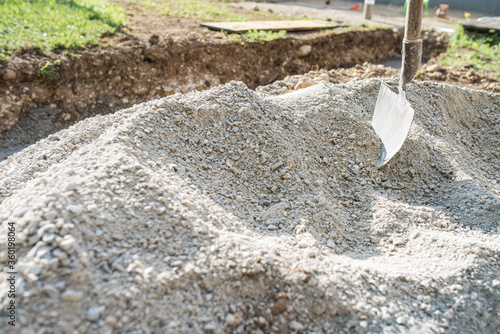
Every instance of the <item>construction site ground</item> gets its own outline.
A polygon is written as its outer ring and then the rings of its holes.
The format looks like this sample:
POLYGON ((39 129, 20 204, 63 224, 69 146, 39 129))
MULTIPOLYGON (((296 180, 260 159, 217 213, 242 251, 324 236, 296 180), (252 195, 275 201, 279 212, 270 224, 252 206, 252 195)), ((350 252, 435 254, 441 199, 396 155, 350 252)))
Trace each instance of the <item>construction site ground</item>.
MULTIPOLYGON (((339 28, 334 30, 310 32, 289 32, 286 39, 264 43, 232 42, 223 33, 201 28, 199 20, 162 16, 154 9, 135 3, 115 1, 126 9, 130 24, 115 35, 105 36, 99 44, 82 51, 67 53, 50 53, 42 55, 29 50, 20 52, 1 64, 0 99, 2 110, 0 117, 0 157, 4 157, 58 130, 93 115, 110 113, 137 103, 179 92, 206 89, 231 80, 241 80, 251 87, 268 84, 291 75, 299 75, 314 70, 327 70, 333 82, 344 82, 357 78, 397 75, 392 68, 380 65, 375 72, 366 63, 379 64, 385 60, 395 59, 394 63, 398 63, 404 18, 401 14, 402 8, 390 6, 377 6, 372 20, 363 20, 361 11, 330 10, 310 8, 300 6, 247 2, 234 3, 236 9, 249 15, 253 12, 264 11, 285 15, 302 16, 337 21, 354 28, 339 28), (54 63, 59 76, 52 84, 41 78, 39 67, 48 62, 54 63), (301 51, 303 46, 309 51, 305 54, 301 51)), ((451 16, 447 19, 439 19, 432 15, 423 19, 424 39, 424 58, 427 62, 417 80, 430 80, 490 91, 498 90, 498 77, 470 69, 466 66, 459 68, 447 68, 432 65, 447 46, 447 33, 460 18, 451 16)), ((333 1, 331 6, 350 4, 333 1)), ((255 16, 260 20, 269 18, 255 16)))
MULTIPOLYGON (((235 333, 477 333, 498 334, 500 326, 500 93, 498 74, 477 71, 468 62, 451 68, 440 63, 449 42, 447 32, 464 14, 451 10, 449 19, 423 18, 424 65, 405 93, 416 113, 404 146, 385 167, 378 166, 382 143, 370 126, 381 82, 396 87, 404 22, 400 7, 377 6, 373 20, 364 21, 360 12, 249 2, 234 2, 233 9, 250 17, 258 12, 329 19, 347 25, 333 30, 287 33, 287 38, 253 43, 200 27, 200 20, 159 15, 152 6, 140 6, 139 2, 114 0, 129 12, 129 26, 81 51, 42 54, 24 49, 0 64, 0 316, 14 333, 195 333, 212 334, 235 333), (52 80, 40 75, 40 66, 51 62, 52 80)), ((331 1, 330 6, 349 6, 352 2, 331 1)))

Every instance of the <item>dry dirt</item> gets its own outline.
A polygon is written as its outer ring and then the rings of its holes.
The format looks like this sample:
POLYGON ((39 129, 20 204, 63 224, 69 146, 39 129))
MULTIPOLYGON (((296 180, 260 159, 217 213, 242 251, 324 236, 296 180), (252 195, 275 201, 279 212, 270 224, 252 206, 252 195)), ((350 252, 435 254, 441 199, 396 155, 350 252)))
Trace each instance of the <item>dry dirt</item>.
MULTIPOLYGON (((0 261, 6 263, 7 222, 15 222, 17 249, 17 325, 14 332, 25 333, 299 333, 497 333, 500 326, 500 240, 499 233, 500 95, 429 82, 409 83, 407 95, 417 113, 406 144, 389 165, 377 170, 381 143, 369 127, 380 85, 379 80, 368 79, 335 86, 325 82, 277 96, 250 90, 242 82, 233 82, 201 92, 175 95, 141 104, 114 114, 90 118, 50 136, 0 162, 0 261)), ((7 273, 0 272, 1 310, 6 311, 7 273)))
POLYGON ((152 39, 154 43, 138 40, 126 41, 113 46, 92 49, 82 52, 75 57, 54 54, 49 57, 30 55, 12 58, 1 66, 4 80, 0 81, 2 108, 0 131, 8 130, 16 123, 19 113, 49 105, 52 109, 61 108, 57 121, 67 122, 81 119, 80 114, 111 112, 122 106, 128 106, 138 101, 151 99, 155 96, 163 97, 178 92, 185 92, 196 89, 200 90, 233 80, 242 80, 251 86, 266 84, 289 75, 307 72, 313 66, 330 67, 365 61, 377 61, 392 55, 398 48, 397 38, 400 33, 389 30, 372 30, 341 33, 303 35, 296 33, 289 38, 268 43, 234 43, 224 39, 222 34, 218 33, 218 38, 208 39, 202 34, 186 38, 169 34, 152 39), (56 68, 60 75, 53 84, 45 82, 38 72, 38 66, 48 61, 61 63, 56 68), (313 48, 309 55, 299 56, 296 51, 303 45, 309 45, 313 48))
MULTIPOLYGON (((366 62, 351 67, 328 70, 314 70, 302 75, 287 76, 285 79, 276 81, 268 85, 257 87, 257 90, 271 94, 276 95, 311 86, 319 82, 346 83, 350 81, 371 78, 399 78, 400 71, 394 68, 385 66, 381 64, 375 64, 366 62)), ((499 79, 491 74, 481 73, 470 69, 470 64, 464 64, 464 66, 452 68, 443 66, 436 64, 436 58, 433 58, 422 67, 415 81, 430 81, 447 83, 462 87, 493 92, 500 92, 500 88, 499 79)))

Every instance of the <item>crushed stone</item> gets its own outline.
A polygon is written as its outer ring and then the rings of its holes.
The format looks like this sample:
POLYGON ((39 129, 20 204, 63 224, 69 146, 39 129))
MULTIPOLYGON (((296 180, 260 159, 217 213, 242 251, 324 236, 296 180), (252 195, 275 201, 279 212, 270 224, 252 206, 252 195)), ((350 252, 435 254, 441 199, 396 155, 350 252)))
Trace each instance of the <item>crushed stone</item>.
MULTIPOLYGON (((500 327, 500 202, 499 198, 500 116, 500 95, 427 82, 409 84, 408 97, 417 113, 408 138, 400 153, 384 168, 376 169, 381 146, 370 126, 380 81, 372 79, 334 85, 322 82, 287 94, 276 95, 254 92, 238 81, 207 90, 155 100, 109 115, 89 118, 36 143, 0 163, 0 259, 6 263, 7 221, 16 222, 18 264, 17 296, 19 328, 38 333, 110 333, 114 332, 153 333, 367 333, 435 332, 496 333, 500 327)), ((0 308, 6 309, 7 273, 4 265, 0 274, 0 308)))

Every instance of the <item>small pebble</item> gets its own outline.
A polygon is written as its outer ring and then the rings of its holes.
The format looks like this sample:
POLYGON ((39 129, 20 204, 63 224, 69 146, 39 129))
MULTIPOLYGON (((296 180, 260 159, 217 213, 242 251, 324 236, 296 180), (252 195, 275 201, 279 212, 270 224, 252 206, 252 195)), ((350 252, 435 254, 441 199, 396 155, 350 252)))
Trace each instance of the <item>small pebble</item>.
POLYGON ((52 220, 56 218, 57 216, 57 212, 53 210, 52 210, 45 212, 43 215, 44 218, 48 220, 52 220))
POLYGON ((179 260, 175 260, 177 261, 173 261, 170 265, 173 267, 178 267, 182 266, 183 262, 179 260))
POLYGON ((241 319, 238 317, 232 314, 228 314, 225 319, 227 325, 230 326, 234 327, 238 326, 241 322, 241 319))
POLYGON ((80 291, 69 289, 68 288, 61 296, 62 300, 67 301, 73 302, 80 301, 83 297, 83 293, 80 291))
POLYGON ((73 236, 67 235, 59 242, 59 247, 65 251, 69 251, 75 244, 76 243, 76 239, 73 236))
POLYGON ((297 51, 297 56, 300 57, 304 57, 308 56, 311 52, 312 50, 312 46, 310 45, 303 45, 299 47, 297 51))
POLYGON ((304 326, 300 323, 296 321, 291 321, 290 323, 290 327, 291 329, 296 331, 300 331, 304 329, 304 326))
POLYGON ((287 308, 287 302, 286 298, 279 298, 274 305, 272 309, 272 313, 273 315, 277 315, 283 313, 287 308))
POLYGON ((79 206, 75 205, 71 205, 67 208, 71 213, 75 214, 79 214, 83 211, 82 210, 79 206))
POLYGON ((105 306, 93 306, 87 310, 87 313, 86 318, 91 321, 96 321, 101 315, 104 311, 105 310, 105 306))

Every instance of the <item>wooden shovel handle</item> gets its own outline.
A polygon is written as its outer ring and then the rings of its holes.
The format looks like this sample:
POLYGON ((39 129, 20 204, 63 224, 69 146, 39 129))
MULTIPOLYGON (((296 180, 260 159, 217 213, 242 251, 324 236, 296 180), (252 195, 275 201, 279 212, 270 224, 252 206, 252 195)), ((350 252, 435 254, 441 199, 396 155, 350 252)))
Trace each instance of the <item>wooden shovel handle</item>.
POLYGON ((409 0, 407 8, 405 28, 405 32, 404 37, 408 40, 417 40, 421 38, 421 29, 423 6, 423 0, 409 0))
POLYGON ((423 5, 423 0, 409 0, 407 8, 406 17, 405 31, 403 43, 403 58, 400 82, 400 88, 404 91, 406 88, 406 84, 412 80, 418 71, 421 64, 422 48, 421 29, 423 5))

